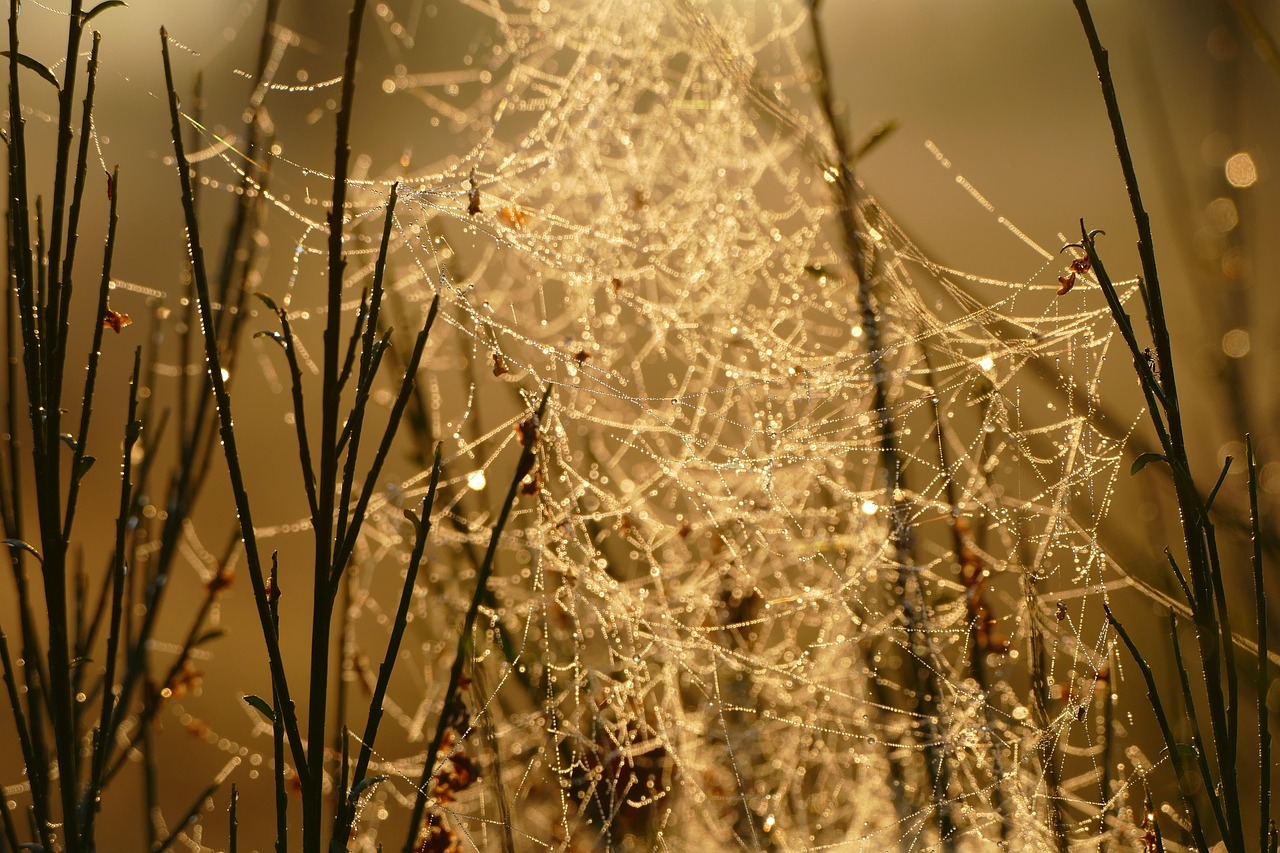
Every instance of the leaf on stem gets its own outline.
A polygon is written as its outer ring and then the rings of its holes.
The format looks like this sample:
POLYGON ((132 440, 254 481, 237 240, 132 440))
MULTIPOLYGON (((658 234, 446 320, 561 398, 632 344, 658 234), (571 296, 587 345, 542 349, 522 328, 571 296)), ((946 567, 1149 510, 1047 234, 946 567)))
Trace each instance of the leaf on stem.
POLYGON ((1159 461, 1168 462, 1168 458, 1163 454, 1156 452, 1147 452, 1138 456, 1134 461, 1130 469, 1131 476, 1135 475, 1152 462, 1159 461))
POLYGON ((380 776, 369 777, 361 781, 351 789, 349 800, 353 802, 357 801, 362 792, 370 787, 388 779, 388 775, 378 775, 380 776))
POLYGON ((32 546, 24 541, 17 539, 5 539, 0 541, 0 543, 19 550, 28 552, 34 556, 38 562, 43 563, 43 559, 37 550, 32 546))
POLYGON ((275 313, 279 314, 280 310, 277 304, 272 297, 259 291, 255 291, 254 296, 275 313))
POLYGON ((281 333, 268 330, 264 330, 255 333, 253 336, 255 339, 259 338, 266 337, 272 340, 283 348, 286 348, 286 339, 281 333))
POLYGON ((82 27, 87 25, 94 17, 110 8, 117 7, 125 7, 128 5, 122 0, 105 0, 86 13, 82 13, 80 23, 82 27))
POLYGON ((96 457, 87 455, 82 457, 77 466, 74 475, 77 479, 83 478, 96 462, 96 457))
MULTIPOLYGON (((18 63, 34 71, 43 79, 52 85, 57 90, 61 91, 61 87, 54 73, 46 66, 28 55, 21 53, 16 53, 16 59, 18 63)), ((0 56, 11 57, 11 51, 0 51, 0 56)))
POLYGON ((276 722, 276 715, 272 706, 260 697, 255 695, 244 695, 243 699, 246 703, 263 715, 274 726, 276 722))

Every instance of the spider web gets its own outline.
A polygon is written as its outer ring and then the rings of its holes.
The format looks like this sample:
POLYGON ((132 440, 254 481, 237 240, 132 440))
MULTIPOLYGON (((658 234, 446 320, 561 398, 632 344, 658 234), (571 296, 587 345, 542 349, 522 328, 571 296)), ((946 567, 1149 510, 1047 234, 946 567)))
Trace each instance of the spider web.
MULTIPOLYGON (((362 82, 364 111, 392 110, 448 139, 450 151, 427 165, 358 160, 350 217, 348 311, 370 279, 392 180, 400 181, 388 278, 391 307, 411 327, 437 292, 442 301, 398 478, 373 499, 349 595, 343 679, 356 708, 376 676, 413 534, 402 515, 426 493, 425 459, 442 440, 445 464, 429 550, 386 715, 401 730, 381 737, 372 772, 389 777, 366 797, 353 850, 400 844, 424 760, 433 763, 424 849, 733 849, 766 850, 982 848, 1015 838, 1027 849, 1056 849, 1055 832, 1122 843, 1134 825, 1126 791, 1153 763, 1119 744, 1125 730, 1113 696, 1110 641, 1097 612, 1107 586, 1123 579, 1096 541, 1114 491, 1124 437, 1101 435, 1091 417, 1113 323, 1087 272, 1069 294, 1057 294, 1066 262, 1008 223, 1011 251, 1031 253, 1023 281, 1002 281, 947 268, 926 255, 864 186, 858 206, 874 316, 865 319, 838 229, 824 121, 815 103, 807 13, 799 4, 742 11, 675 2, 519 3, 475 1, 444 12, 417 2, 380 3, 372 11, 391 72, 362 82), (421 754, 439 717, 460 623, 530 409, 545 384, 553 387, 537 459, 504 538, 467 667, 469 685, 441 755, 421 754), (888 492, 882 419, 903 461, 899 490, 888 492), (433 14, 458 37, 441 53, 427 36, 433 14), (886 416, 873 410, 877 374, 886 377, 886 416), (908 560, 894 545, 895 524, 909 532, 908 560), (883 346, 866 346, 871 323, 883 346)), ((315 210, 327 176, 278 143, 265 195, 275 209, 273 253, 294 258, 257 285, 288 308, 302 348, 319 345, 325 225, 315 210)), ((327 113, 337 61, 280 26, 260 103, 275 114, 327 113)), ((244 168, 232 140, 205 135, 204 185, 235 187, 244 168)), ((308 522, 280 516, 258 532, 287 544, 308 522)), ((257 346, 259 364, 288 409, 271 348, 257 346)), ((992 205, 960 176, 956 180, 994 217, 992 205)))

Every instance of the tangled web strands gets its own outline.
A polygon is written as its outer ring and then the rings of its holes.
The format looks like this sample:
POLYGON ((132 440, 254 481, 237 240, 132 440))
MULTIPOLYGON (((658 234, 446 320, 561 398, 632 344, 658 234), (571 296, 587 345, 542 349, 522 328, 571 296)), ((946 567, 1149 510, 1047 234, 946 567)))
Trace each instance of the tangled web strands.
MULTIPOLYGON (((1108 643, 1094 612, 1111 568, 1093 538, 1112 491, 1121 447, 1091 427, 1089 405, 1111 334, 1106 305, 1086 278, 1058 297, 1058 262, 1030 255, 1025 281, 1000 281, 944 269, 925 256, 869 193, 858 204, 881 351, 872 352, 833 205, 824 121, 814 102, 806 10, 799 5, 740 13, 630 0, 571 8, 473 3, 458 13, 478 34, 454 72, 416 73, 409 9, 380 4, 377 23, 401 66, 380 87, 398 111, 425 110, 458 146, 445 161, 355 185, 351 269, 370 273, 390 179, 403 178, 388 279, 392 302, 409 311, 440 290, 445 331, 433 337, 419 382, 426 408, 414 426, 424 447, 443 438, 446 463, 427 575, 411 612, 412 690, 393 684, 388 711, 412 740, 430 739, 475 573, 466 552, 483 549, 532 394, 543 382, 555 385, 534 470, 507 530, 470 652, 469 681, 429 787, 430 841, 496 850, 505 823, 520 848, 633 844, 678 849, 924 849, 950 824, 956 845, 976 847, 1010 833, 1050 849, 1055 822, 1096 838, 1103 812, 1134 778, 1112 774, 1097 721, 1110 696, 1108 643), (901 489, 887 493, 880 414, 872 410, 877 374, 887 377, 888 422, 902 462, 901 489), (1070 405, 1045 395, 1029 368, 1052 363, 1070 405), (907 558, 890 543, 894 517, 911 532, 907 558)), ((426 489, 423 473, 373 500, 353 605, 354 671, 371 682, 392 609, 379 591, 409 551, 402 512, 426 489)), ((424 756, 380 741, 374 772, 391 777, 368 795, 356 843, 370 850, 412 803, 424 756)), ((318 340, 316 298, 300 275, 287 293, 301 340, 318 340)), ((322 229, 294 210, 300 256, 323 251, 322 229)), ((238 162, 212 138, 207 170, 238 162)), ((305 87, 269 87, 264 102, 308 95, 305 87)), ((281 518, 264 536, 302 527, 281 518)), ((390 102, 370 92, 366 115, 390 102)))

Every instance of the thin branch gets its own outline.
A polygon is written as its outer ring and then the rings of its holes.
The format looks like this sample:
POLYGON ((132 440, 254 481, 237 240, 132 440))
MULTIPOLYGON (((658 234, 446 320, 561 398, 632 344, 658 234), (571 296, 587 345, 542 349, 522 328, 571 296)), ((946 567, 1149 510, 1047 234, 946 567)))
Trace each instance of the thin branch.
POLYGON ((431 780, 437 769, 436 756, 442 744, 452 708, 456 700, 463 673, 471 647, 472 632, 493 566, 504 529, 519 495, 522 482, 534 465, 537 441, 553 386, 547 384, 535 414, 527 423, 528 431, 521 430, 524 444, 509 488, 491 532, 489 544, 483 561, 476 577, 476 584, 472 599, 458 632, 457 646, 435 733, 424 756, 422 774, 418 784, 403 853, 412 853, 417 842, 431 780))
POLYGON ((281 715, 295 762, 299 768, 306 766, 306 755, 287 681, 277 635, 273 627, 249 502, 238 455, 230 400, 221 371, 220 355, 215 337, 210 297, 198 220, 192 201, 189 166, 183 146, 177 96, 173 81, 167 34, 162 28, 161 41, 170 111, 172 138, 181 188, 191 258, 205 345, 206 365, 217 406, 223 450, 226 459, 260 621, 266 642, 273 683, 281 697, 281 715))

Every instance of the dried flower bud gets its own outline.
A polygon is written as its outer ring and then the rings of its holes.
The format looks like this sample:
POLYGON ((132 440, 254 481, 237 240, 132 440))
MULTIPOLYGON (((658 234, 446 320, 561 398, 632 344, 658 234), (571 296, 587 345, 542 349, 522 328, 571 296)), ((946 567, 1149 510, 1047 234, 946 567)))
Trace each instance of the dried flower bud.
POLYGON ((115 333, 119 334, 125 326, 131 325, 132 321, 129 315, 125 313, 118 312, 108 307, 102 318, 102 324, 104 328, 111 328, 115 333))
POLYGON ((475 169, 473 168, 470 173, 468 179, 468 214, 473 217, 481 212, 481 196, 477 185, 475 169))
POLYGON ((274 582, 270 577, 265 582, 265 592, 268 603, 273 605, 277 603, 282 593, 278 586, 278 582, 274 582))

